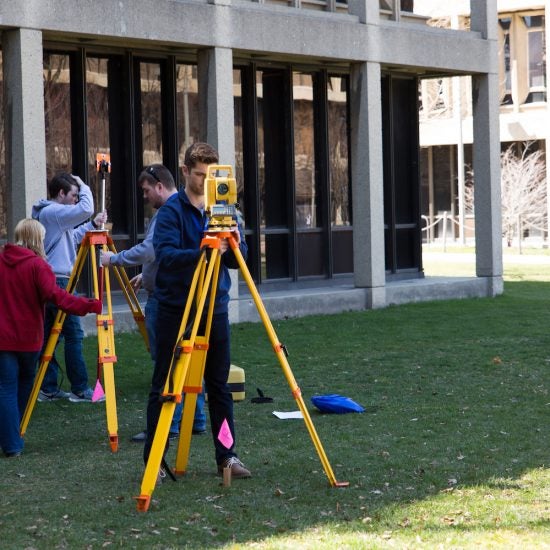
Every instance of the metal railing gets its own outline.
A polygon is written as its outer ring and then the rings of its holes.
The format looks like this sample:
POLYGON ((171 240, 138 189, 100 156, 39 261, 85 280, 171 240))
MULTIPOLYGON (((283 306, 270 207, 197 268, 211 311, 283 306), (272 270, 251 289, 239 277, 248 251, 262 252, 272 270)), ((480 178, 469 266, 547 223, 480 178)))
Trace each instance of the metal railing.
POLYGON ((472 239, 475 233, 475 226, 464 223, 461 229, 459 218, 453 216, 446 211, 438 215, 430 217, 425 215, 420 216, 426 225, 422 227, 423 241, 428 244, 432 244, 437 241, 442 245, 445 252, 448 238, 454 243, 458 240, 454 235, 453 226, 457 227, 459 236, 462 236, 463 244, 466 244, 466 235, 469 231, 472 239), (436 228, 440 230, 437 237, 435 236, 436 228), (451 230, 447 229, 450 223, 451 230))
MULTIPOLYGON (((422 215, 421 217, 425 224, 422 228, 422 240, 424 244, 432 244, 436 243, 442 246, 445 252, 448 243, 467 245, 475 238, 475 226, 465 223, 460 228, 460 218, 445 211, 435 216, 422 215), (455 233, 454 228, 458 228, 458 238, 455 233)), ((525 242, 539 246, 548 244, 548 231, 545 219, 541 219, 538 224, 518 214, 514 219, 503 224, 503 245, 508 247, 517 246, 520 255, 525 242)), ((473 214, 468 219, 473 223, 473 214)))

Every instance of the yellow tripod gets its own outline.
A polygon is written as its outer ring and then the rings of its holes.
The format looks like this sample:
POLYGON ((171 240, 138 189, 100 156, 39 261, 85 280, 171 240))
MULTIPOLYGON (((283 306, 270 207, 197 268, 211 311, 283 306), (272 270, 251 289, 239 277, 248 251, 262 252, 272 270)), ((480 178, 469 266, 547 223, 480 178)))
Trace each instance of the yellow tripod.
POLYGON ((336 487, 348 486, 348 482, 338 482, 336 479, 286 358, 287 354, 286 349, 279 341, 232 232, 227 230, 237 225, 225 226, 227 218, 223 216, 221 224, 216 227, 216 220, 208 226, 214 230, 205 232, 201 245, 202 253, 194 273, 168 375, 161 398, 163 402, 149 457, 146 465, 141 487, 141 494, 136 498, 138 511, 147 511, 163 459, 167 439, 176 404, 181 401, 182 392, 186 393, 175 466, 174 471, 175 475, 184 475, 187 465, 192 431, 193 415, 198 394, 201 390, 221 261, 220 240, 226 238, 238 262, 239 267, 254 300, 255 304, 294 397, 304 418, 305 423, 331 486, 336 487), (202 334, 199 334, 203 312, 208 297, 208 308, 202 334), (195 307, 195 317, 189 325, 193 303, 195 307))
MULTIPOLYGON (((66 291, 71 293, 75 290, 87 256, 90 255, 92 266, 94 297, 101 300, 106 297, 106 313, 98 314, 96 318, 98 333, 98 381, 102 370, 105 392, 107 423, 111 450, 115 453, 118 449, 118 427, 114 375, 114 364, 116 360, 114 337, 114 323, 112 311, 109 270, 113 269, 135 320, 148 348, 148 340, 143 312, 124 269, 117 266, 101 267, 98 274, 97 249, 116 251, 113 242, 107 230, 88 231, 82 240, 66 291)), ((24 436, 48 366, 53 356, 66 316, 64 312, 59 310, 56 317, 45 348, 28 402, 20 424, 20 434, 24 436)))

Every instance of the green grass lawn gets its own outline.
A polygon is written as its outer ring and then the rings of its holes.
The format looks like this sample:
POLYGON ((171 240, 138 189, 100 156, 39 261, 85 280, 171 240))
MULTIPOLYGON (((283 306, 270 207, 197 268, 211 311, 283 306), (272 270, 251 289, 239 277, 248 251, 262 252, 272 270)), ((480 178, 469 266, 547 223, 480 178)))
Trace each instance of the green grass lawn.
MULTIPOLYGON (((3 548, 215 548, 550 548, 549 398, 550 338, 550 268, 542 263, 525 266, 505 262, 505 294, 496 298, 421 303, 368 311, 273 322, 279 338, 288 348, 290 365, 306 401, 322 443, 338 480, 350 482, 349 488, 331 489, 303 421, 275 419, 272 410, 291 411, 297 408, 261 323, 232 325, 233 362, 246 370, 246 400, 235 404, 238 453, 254 475, 224 488, 216 475, 211 436, 193 437, 188 473, 176 483, 168 481, 155 490, 149 512, 138 514, 133 497, 139 494, 143 470, 140 445, 129 442, 131 435, 143 428, 151 363, 137 334, 117 334, 116 384, 120 443, 118 453, 110 452, 103 404, 38 403, 28 426, 24 455, 20 459, 0 460, 0 532, 3 548), (367 409, 364 414, 322 415, 308 401, 313 394, 339 393, 355 399, 367 409), (275 399, 272 404, 252 404, 257 388, 275 399)), ((85 342, 91 374, 94 370, 96 338, 85 342)))

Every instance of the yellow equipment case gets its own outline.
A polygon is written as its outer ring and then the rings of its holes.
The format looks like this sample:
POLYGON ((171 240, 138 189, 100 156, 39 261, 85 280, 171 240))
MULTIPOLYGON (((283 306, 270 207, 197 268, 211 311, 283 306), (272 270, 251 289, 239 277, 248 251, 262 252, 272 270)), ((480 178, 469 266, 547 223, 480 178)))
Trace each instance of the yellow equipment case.
MULTIPOLYGON (((235 365, 231 364, 228 379, 229 388, 232 394, 233 401, 241 401, 245 399, 245 374, 244 369, 235 365)), ((205 395, 206 400, 208 400, 208 394, 205 395)))

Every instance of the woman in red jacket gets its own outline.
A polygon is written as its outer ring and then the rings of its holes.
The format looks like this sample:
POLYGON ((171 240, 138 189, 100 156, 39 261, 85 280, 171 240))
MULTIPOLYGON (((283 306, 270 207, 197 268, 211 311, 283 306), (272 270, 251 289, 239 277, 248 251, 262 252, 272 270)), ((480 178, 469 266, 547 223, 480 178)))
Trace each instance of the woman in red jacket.
POLYGON ((32 219, 22 219, 15 228, 15 244, 6 244, 0 254, 0 356, 0 447, 6 457, 20 456, 23 446, 23 440, 20 435, 19 425, 33 386, 37 361, 43 341, 44 307, 46 302, 52 302, 65 312, 83 316, 88 313, 101 313, 102 306, 99 300, 74 296, 57 286, 54 273, 46 261, 43 243, 46 229, 37 221, 32 219))

